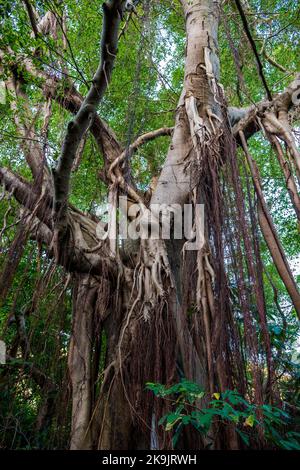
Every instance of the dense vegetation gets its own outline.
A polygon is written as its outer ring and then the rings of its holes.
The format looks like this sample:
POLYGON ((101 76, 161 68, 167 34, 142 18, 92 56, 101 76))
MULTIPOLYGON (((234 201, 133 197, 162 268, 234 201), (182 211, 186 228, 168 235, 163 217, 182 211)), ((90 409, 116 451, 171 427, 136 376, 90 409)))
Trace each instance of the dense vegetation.
POLYGON ((0 339, 6 343, 6 364, 0 365, 0 448, 24 449, 109 448, 242 448, 271 448, 300 449, 299 438, 300 361, 299 342, 300 217, 299 90, 299 42, 300 10, 295 0, 191 1, 169 0, 111 1, 102 9, 102 1, 78 0, 0 0, 0 223, 0 339), (206 217, 205 245, 200 255, 182 255, 183 245, 116 246, 102 246, 95 234, 96 225, 107 221, 106 204, 120 194, 146 205, 165 194, 165 203, 204 202, 206 217), (212 14, 219 17, 218 45, 211 45, 211 76, 204 56, 195 67, 195 82, 187 82, 193 24, 189 19, 192 15, 214 41, 214 27, 205 23, 212 14), (169 180, 168 166, 174 147, 180 164, 188 165, 189 186, 180 201, 175 200, 180 191, 161 190, 160 178, 169 180), (195 97, 204 131, 193 139, 189 99, 195 97), (82 102, 90 89, 97 108, 85 117, 82 102), (158 129, 162 132, 131 149, 138 137, 158 129), (214 55, 220 59, 220 77, 215 70, 214 55), (283 96, 289 103, 282 112, 283 96), (179 99, 185 89, 185 106, 179 99), (202 104, 206 99, 213 112, 202 104), (166 252, 171 268, 164 262, 166 252))

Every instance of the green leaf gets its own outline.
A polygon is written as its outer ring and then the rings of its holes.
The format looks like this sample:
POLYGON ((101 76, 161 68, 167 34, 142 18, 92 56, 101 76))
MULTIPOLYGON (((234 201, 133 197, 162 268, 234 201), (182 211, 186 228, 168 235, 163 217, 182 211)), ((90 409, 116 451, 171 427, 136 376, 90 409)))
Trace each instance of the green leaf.
POLYGON ((236 427, 236 431, 240 436, 244 443, 248 446, 250 445, 250 443, 248 435, 237 428, 236 427))
POLYGON ((175 414, 171 414, 167 415, 167 423, 165 427, 166 432, 167 431, 170 431, 174 426, 176 423, 182 420, 182 416, 174 413, 175 414))
POLYGON ((172 439, 172 442, 174 449, 176 445, 181 434, 183 425, 181 424, 183 423, 179 423, 179 425, 177 427, 172 439))
POLYGON ((246 419, 244 423, 244 427, 245 426, 253 427, 255 422, 255 416, 253 415, 249 415, 246 419))

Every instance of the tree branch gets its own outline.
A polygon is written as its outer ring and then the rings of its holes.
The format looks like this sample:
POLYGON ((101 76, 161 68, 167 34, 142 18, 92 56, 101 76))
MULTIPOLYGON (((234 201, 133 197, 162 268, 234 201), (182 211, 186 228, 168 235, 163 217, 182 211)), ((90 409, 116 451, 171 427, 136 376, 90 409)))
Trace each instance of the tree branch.
MULTIPOLYGON (((63 81, 57 77, 53 76, 42 70, 37 70, 35 66, 28 56, 24 61, 24 57, 15 56, 15 64, 18 68, 22 67, 29 75, 37 79, 37 86, 42 89, 44 94, 57 102, 61 106, 72 114, 76 114, 79 110, 83 102, 83 98, 72 83, 63 81)), ((106 122, 101 119, 98 114, 95 114, 90 130, 104 158, 105 165, 108 165, 120 155, 122 148, 117 139, 113 131, 106 122)), ((0 59, 3 59, 4 54, 8 54, 12 57, 14 53, 11 49, 0 51, 0 59)))
POLYGON ((68 222, 67 213, 70 178, 72 167, 80 141, 89 126, 93 123, 97 108, 108 86, 111 77, 113 66, 117 52, 118 32, 122 16, 125 10, 126 2, 123 0, 113 0, 108 3, 103 3, 103 22, 101 46, 101 57, 99 66, 93 79, 92 85, 79 110, 74 119, 69 123, 57 167, 53 173, 55 195, 54 200, 53 216, 54 224, 54 241, 56 246, 59 239, 66 231, 68 222))
POLYGON ((273 58, 268 55, 265 49, 263 49, 262 52, 263 55, 268 62, 272 65, 277 68, 281 71, 285 73, 286 73, 290 72, 284 67, 280 64, 276 62, 273 58))
POLYGON ((162 136, 171 136, 174 129, 174 127, 163 127, 156 130, 152 131, 151 131, 140 136, 130 145, 129 149, 130 153, 135 151, 141 146, 150 141, 162 136))
POLYGON ((265 76, 264 77, 263 67, 257 50, 255 42, 251 34, 245 13, 244 13, 240 0, 235 0, 236 5, 240 15, 246 35, 248 39, 256 59, 259 75, 266 91, 268 99, 271 101, 272 99, 272 95, 268 86, 265 76))
MULTIPOLYGON (((77 235, 72 242, 68 246, 60 263, 70 272, 76 271, 105 276, 109 272, 115 275, 116 267, 114 260, 110 259, 105 243, 95 250, 91 250, 91 253, 85 252, 86 242, 83 238, 82 232, 89 233, 90 237, 95 234, 89 241, 94 248, 99 244, 96 237, 97 222, 82 214, 75 208, 71 209, 72 224, 77 229, 77 235)), ((0 168, 0 183, 4 186, 7 191, 12 192, 15 199, 29 212, 27 220, 23 219, 25 224, 29 219, 31 223, 30 233, 32 238, 39 240, 44 243, 49 256, 53 256, 51 242, 53 238, 51 212, 51 201, 48 202, 48 206, 44 204, 38 205, 39 196, 35 193, 32 185, 22 178, 7 168, 0 168)))
POLYGON ((114 169, 118 166, 125 160, 127 155, 131 155, 140 147, 146 143, 159 137, 164 136, 171 135, 175 127, 168 128, 170 127, 164 127, 153 131, 151 131, 140 136, 136 139, 134 143, 124 150, 113 162, 109 168, 108 172, 108 176, 112 181, 116 180, 113 174, 114 169))
POLYGON ((31 4, 30 0, 23 0, 24 3, 28 14, 31 25, 35 38, 38 38, 39 33, 37 25, 37 19, 36 14, 31 4))
MULTIPOLYGON (((43 172, 48 171, 44 161, 42 149, 38 142, 34 128, 35 121, 37 116, 34 116, 30 108, 28 97, 22 87, 21 80, 13 74, 12 77, 5 81, 7 90, 11 93, 12 97, 10 102, 10 106, 13 112, 13 118, 19 135, 25 139, 21 142, 21 147, 27 162, 34 178, 36 180, 42 176, 43 172), (21 118, 17 103, 17 99, 22 100, 22 109, 21 118)), ((49 171, 47 176, 50 176, 49 171)))
POLYGON ((32 363, 22 359, 17 359, 8 355, 6 357, 7 361, 7 365, 16 367, 20 368, 24 370, 26 374, 30 375, 40 388, 42 388, 47 384, 51 389, 55 390, 56 388, 54 382, 32 363))
POLYGON ((15 198, 19 203, 25 207, 32 207, 36 200, 36 198, 33 192, 33 188, 31 184, 7 168, 2 167, 0 170, 0 182, 8 192, 13 192, 15 198))
POLYGON ((36 193, 34 186, 20 176, 15 173, 8 168, 0 167, 0 184, 2 184, 7 191, 12 192, 14 197, 20 205, 32 212, 34 211, 35 215, 49 227, 51 228, 51 199, 46 197, 44 203, 36 205, 39 199, 39 194, 36 193))
POLYGON ((268 208, 265 201, 261 185, 259 170, 249 151, 246 140, 242 131, 240 133, 241 144, 248 162, 249 167, 252 177, 255 190, 259 201, 258 208, 258 218, 263 235, 279 275, 281 278, 291 298, 299 319, 300 319, 300 294, 282 246, 268 208))
MULTIPOLYGON (((57 91, 61 91, 62 81, 56 77, 52 77, 43 72, 43 80, 45 80, 45 84, 44 89, 46 94, 48 94, 65 109, 73 114, 77 114, 84 100, 82 96, 72 84, 64 85, 63 93, 57 91)), ((106 122, 101 119, 96 112, 90 130, 105 160, 113 161, 121 153, 122 149, 113 131, 106 122)))
POLYGON ((264 100, 256 104, 246 108, 240 108, 228 107, 229 119, 231 123, 234 136, 239 138, 239 131, 243 131, 246 139, 249 138, 261 129, 257 121, 257 117, 261 117, 266 110, 273 107, 276 113, 284 112, 286 113, 291 110, 292 107, 299 104, 300 84, 300 73, 298 73, 295 78, 282 93, 279 94, 271 101, 264 100))

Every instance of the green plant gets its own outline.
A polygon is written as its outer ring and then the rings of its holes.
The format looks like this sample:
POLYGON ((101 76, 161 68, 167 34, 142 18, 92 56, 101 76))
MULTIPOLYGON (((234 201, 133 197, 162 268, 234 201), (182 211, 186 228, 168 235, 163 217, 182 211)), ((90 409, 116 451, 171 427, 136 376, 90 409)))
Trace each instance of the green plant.
POLYGON ((175 447, 184 426, 191 425, 202 435, 207 436, 212 427, 213 423, 233 424, 236 431, 246 446, 250 446, 251 440, 255 441, 258 429, 263 432, 266 441, 276 447, 288 450, 300 450, 300 433, 287 430, 292 420, 289 414, 277 407, 266 404, 259 406, 249 402, 235 390, 227 390, 221 393, 217 392, 210 395, 195 383, 183 379, 180 383, 167 387, 161 384, 153 383, 147 383, 146 388, 154 393, 156 397, 159 397, 170 402, 172 411, 160 418, 159 424, 164 426, 166 432, 173 432, 173 443, 175 447))

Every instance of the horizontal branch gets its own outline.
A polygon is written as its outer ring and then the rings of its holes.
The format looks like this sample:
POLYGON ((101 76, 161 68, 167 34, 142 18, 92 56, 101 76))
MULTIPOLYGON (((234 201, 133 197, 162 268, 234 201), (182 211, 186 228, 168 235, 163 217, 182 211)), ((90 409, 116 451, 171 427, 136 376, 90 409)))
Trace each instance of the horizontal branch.
POLYGON ((129 148, 129 153, 134 152, 140 147, 146 143, 159 137, 164 136, 171 136, 174 129, 174 127, 164 127, 157 129, 158 130, 151 131, 140 136, 131 144, 129 148))
MULTIPOLYGON (((72 225, 76 224, 77 230, 77 234, 68 246, 65 251, 63 259, 59 260, 61 265, 65 267, 68 272, 76 271, 79 272, 105 276, 110 272, 115 276, 116 264, 110 257, 105 243, 96 250, 93 250, 99 242, 96 237, 97 224, 102 222, 94 221, 86 215, 74 208, 71 211, 72 225), (89 239, 91 253, 85 252, 86 243, 83 238, 83 234, 94 234, 94 238, 89 239)), ((53 257, 52 243, 53 233, 51 229, 51 206, 48 200, 48 206, 44 204, 38 204, 39 198, 31 184, 7 168, 0 168, 0 183, 8 191, 12 193, 14 197, 21 206, 28 211, 28 215, 22 219, 24 224, 30 224, 30 238, 41 241, 44 245, 49 257, 53 257)))
POLYGON ((15 198, 19 203, 25 207, 32 206, 36 199, 33 192, 33 188, 31 184, 21 177, 16 174, 12 171, 7 168, 2 167, 0 170, 0 182, 8 192, 12 192, 15 198))
POLYGON ((262 117, 265 111, 271 108, 277 113, 290 111, 293 106, 299 104, 300 86, 300 73, 298 73, 295 78, 282 93, 276 95, 272 101, 264 100, 254 105, 244 108, 239 108, 229 107, 228 112, 230 121, 233 129, 233 133, 235 137, 239 138, 239 132, 243 131, 246 139, 248 139, 257 132, 261 130, 256 117, 262 117))

